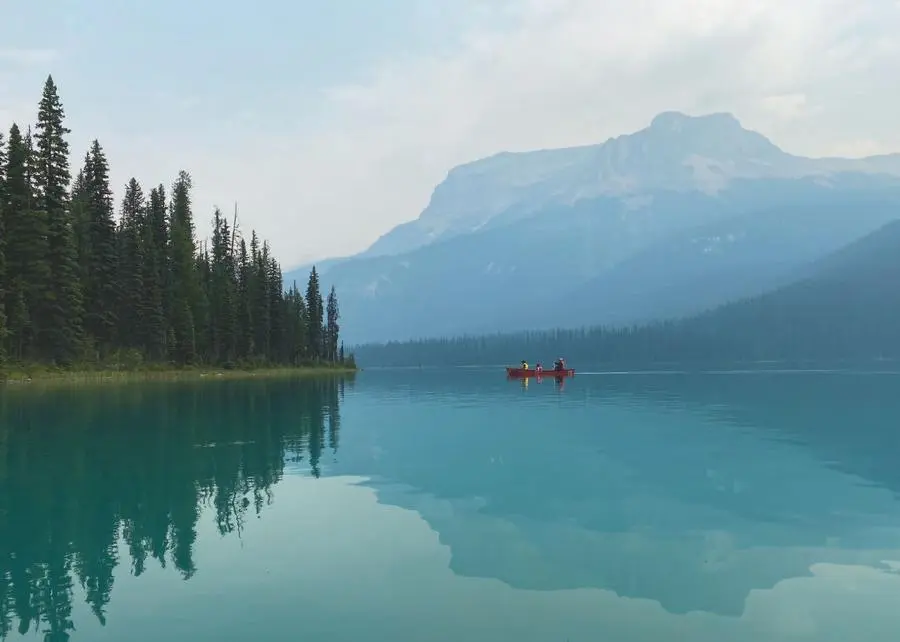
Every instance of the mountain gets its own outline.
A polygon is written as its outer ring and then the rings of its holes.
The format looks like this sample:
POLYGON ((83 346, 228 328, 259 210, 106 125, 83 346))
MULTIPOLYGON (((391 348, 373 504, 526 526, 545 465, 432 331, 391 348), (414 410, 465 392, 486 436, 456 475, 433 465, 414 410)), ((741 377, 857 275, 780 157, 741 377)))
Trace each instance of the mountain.
POLYGON ((735 179, 794 178, 849 171, 900 172, 900 155, 880 156, 857 161, 845 159, 810 159, 787 154, 759 133, 744 129, 732 114, 721 113, 693 118, 677 112, 666 112, 655 117, 649 127, 631 135, 620 136, 600 145, 525 153, 503 153, 453 169, 445 181, 436 188, 430 202, 417 220, 400 225, 383 236, 359 256, 397 255, 455 236, 524 219, 551 205, 572 205, 577 201, 605 196, 624 197, 662 191, 697 191, 714 195, 735 179))
POLYGON ((689 316, 724 303, 756 295, 796 280, 811 261, 897 216, 900 210, 896 195, 884 192, 873 184, 865 190, 841 189, 827 202, 812 198, 804 202, 789 202, 786 197, 782 203, 676 233, 623 261, 604 273, 554 301, 543 318, 532 319, 531 326, 509 319, 500 326, 511 330, 560 326, 560 320, 552 315, 552 310, 565 310, 565 327, 605 324, 645 323, 657 319, 689 316))
POLYGON ((471 338, 360 346, 354 350, 359 363, 364 366, 464 365, 512 363, 526 355, 533 359, 549 359, 558 354, 570 355, 569 364, 634 368, 703 365, 719 367, 751 362, 827 365, 900 359, 900 221, 894 221, 839 250, 793 271, 796 280, 766 293, 727 304, 688 318, 651 324, 634 329, 600 329, 523 333, 471 338))
POLYGON ((648 128, 592 146, 497 155, 452 169, 418 219, 392 229, 361 254, 333 262, 319 272, 325 285, 336 285, 347 320, 343 332, 349 343, 583 323, 630 323, 695 312, 712 305, 758 293, 780 283, 812 258, 824 255, 897 217, 900 207, 900 154, 857 159, 811 159, 788 154, 757 132, 747 130, 729 113, 694 117, 670 111, 655 117, 648 128))

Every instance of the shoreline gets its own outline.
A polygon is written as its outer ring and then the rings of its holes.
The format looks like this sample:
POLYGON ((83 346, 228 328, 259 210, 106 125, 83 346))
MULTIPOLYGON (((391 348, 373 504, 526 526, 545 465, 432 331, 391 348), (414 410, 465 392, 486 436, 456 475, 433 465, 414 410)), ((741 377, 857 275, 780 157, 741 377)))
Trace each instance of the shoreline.
POLYGON ((5 372, 0 372, 0 390, 29 387, 33 385, 60 384, 94 384, 161 381, 167 382, 188 381, 230 380, 260 378, 282 378, 339 375, 355 375, 360 369, 347 366, 318 366, 239 368, 229 369, 211 366, 196 367, 122 370, 106 369, 54 369, 37 366, 32 368, 24 367, 15 368, 5 372))

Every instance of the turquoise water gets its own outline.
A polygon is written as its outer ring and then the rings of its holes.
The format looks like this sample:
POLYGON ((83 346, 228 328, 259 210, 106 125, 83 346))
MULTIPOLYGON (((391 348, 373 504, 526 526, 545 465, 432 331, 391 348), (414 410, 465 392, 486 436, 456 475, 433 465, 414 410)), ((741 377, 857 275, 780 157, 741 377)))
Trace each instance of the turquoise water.
POLYGON ((352 380, 240 381, 112 386, 98 390, 13 389, 0 394, 0 635, 8 640, 136 641, 257 640, 495 642, 742 642, 896 640, 900 619, 900 376, 889 374, 790 373, 681 375, 579 375, 560 388, 554 381, 509 382, 496 370, 364 371, 352 380))

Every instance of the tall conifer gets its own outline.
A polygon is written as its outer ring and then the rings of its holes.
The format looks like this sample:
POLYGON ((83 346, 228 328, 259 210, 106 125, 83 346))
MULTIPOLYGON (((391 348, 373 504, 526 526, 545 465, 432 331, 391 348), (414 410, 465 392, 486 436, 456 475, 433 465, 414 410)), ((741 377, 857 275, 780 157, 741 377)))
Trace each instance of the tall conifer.
POLYGON ((333 285, 327 298, 326 315, 325 340, 326 348, 326 359, 333 363, 338 361, 339 323, 339 309, 337 295, 333 285))
POLYGON ((126 185, 118 231, 118 261, 117 270, 120 292, 118 315, 120 346, 131 348, 143 347, 147 333, 144 325, 145 319, 143 306, 145 293, 143 278, 145 258, 141 241, 141 231, 144 225, 145 209, 145 200, 141 186, 135 178, 131 178, 126 185))
POLYGON ((190 193, 192 183, 190 175, 185 171, 181 171, 173 186, 170 208, 171 251, 171 325, 174 337, 174 357, 177 362, 183 364, 194 363, 197 357, 196 350, 196 330, 194 320, 195 312, 200 303, 201 292, 195 259, 195 246, 190 193))
POLYGON ((10 129, 6 159, 6 206, 4 212, 7 242, 5 250, 7 278, 6 297, 7 324, 10 335, 7 342, 12 356, 18 361, 38 357, 36 350, 37 318, 38 310, 49 279, 49 266, 47 260, 46 229, 43 212, 36 209, 37 201, 31 176, 33 168, 30 129, 25 137, 17 125, 13 124, 10 129))
POLYGON ((117 259, 116 232, 113 214, 114 205, 109 180, 109 166, 104 152, 98 141, 94 139, 89 154, 89 171, 85 171, 84 186, 87 201, 85 230, 89 249, 85 260, 85 324, 88 334, 95 340, 103 355, 112 345, 117 327, 117 309, 119 305, 119 290, 117 282, 117 259))
POLYGON ((6 153, 4 137, 0 131, 0 368, 4 364, 6 357, 6 342, 8 334, 6 320, 6 307, 5 303, 6 297, 7 281, 5 249, 7 243, 5 218, 6 202, 6 181, 5 177, 6 167, 6 153))
POLYGON ((306 295, 307 333, 306 333, 310 355, 314 361, 320 361, 324 356, 324 331, 323 322, 324 318, 323 301, 321 295, 318 274, 314 265, 308 280, 306 295))
POLYGON ((69 168, 67 135, 69 131, 64 124, 64 111, 52 78, 48 76, 39 106, 35 139, 35 182, 38 193, 38 205, 47 222, 47 260, 50 270, 48 287, 40 307, 39 340, 41 351, 55 363, 71 363, 79 354, 83 332, 83 305, 73 226, 69 206, 68 188, 71 178, 69 168))

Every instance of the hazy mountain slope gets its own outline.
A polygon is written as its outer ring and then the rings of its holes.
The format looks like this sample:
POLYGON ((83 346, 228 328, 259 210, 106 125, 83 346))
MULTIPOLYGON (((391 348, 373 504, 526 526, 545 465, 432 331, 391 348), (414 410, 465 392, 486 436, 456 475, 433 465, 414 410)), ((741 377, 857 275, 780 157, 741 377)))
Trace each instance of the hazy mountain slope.
POLYGON ((885 310, 900 311, 900 292, 897 287, 900 282, 900 221, 892 221, 839 250, 813 262, 803 270, 807 275, 798 281, 769 293, 737 303, 723 306, 698 317, 699 320, 722 319, 746 308, 771 309, 782 306, 798 309, 810 305, 804 316, 811 319, 817 318, 816 308, 849 310, 855 302, 867 301, 875 304, 874 308, 860 308, 854 312, 855 316, 874 316, 885 310))
POLYGON ((301 291, 305 291, 311 269, 314 265, 320 275, 326 273, 333 267, 345 261, 349 260, 350 257, 337 257, 315 262, 305 263, 284 272, 283 275, 283 282, 285 289, 290 288, 295 281, 301 291))
MULTIPOLYGON (((743 129, 731 115, 719 114, 694 118, 675 113, 660 114, 648 128, 595 146, 500 155, 455 168, 436 189, 430 203, 418 219, 389 232, 364 253, 320 266, 324 286, 336 285, 342 305, 344 335, 349 343, 578 323, 623 322, 688 313, 771 287, 800 265, 858 237, 897 215, 890 204, 900 196, 900 154, 862 159, 809 159, 786 154, 758 133, 743 129), (571 319, 558 319, 560 306, 571 307, 571 319)), ((305 281, 308 266, 298 275, 286 274, 285 284, 305 281)))
POLYGON ((359 259, 332 267, 323 280, 335 284, 340 294, 348 340, 357 341, 457 333, 477 329, 499 312, 511 313, 533 310, 545 293, 559 292, 594 277, 673 231, 725 215, 735 203, 698 193, 653 193, 654 207, 637 209, 621 200, 605 197, 586 199, 570 207, 548 207, 524 221, 490 228, 476 235, 459 236, 401 255, 359 259), (353 323, 353 319, 365 319, 365 323, 353 323))
POLYGON ((862 188, 856 176, 834 178, 829 186, 812 180, 745 180, 713 197, 697 192, 659 192, 648 196, 653 206, 636 209, 610 197, 582 201, 571 207, 547 208, 528 219, 472 235, 460 236, 401 255, 359 259, 332 267, 323 280, 336 285, 341 297, 347 341, 358 342, 519 329, 631 322, 697 312, 720 303, 759 292, 785 281, 803 264, 869 232, 900 213, 900 181, 866 176, 862 188))
POLYGON ((897 284, 900 280, 900 221, 894 221, 841 250, 816 262, 808 268, 810 276, 766 294, 718 308, 685 323, 681 332, 709 339, 709 353, 726 354, 740 350, 761 359, 814 359, 818 358, 841 359, 900 358, 900 297, 897 293, 897 284))
POLYGON ((764 361, 798 365, 807 364, 826 365, 882 359, 900 360, 900 297, 896 286, 900 279, 900 221, 893 221, 847 246, 796 271, 805 277, 764 294, 734 302, 680 321, 655 323, 632 330, 591 329, 509 334, 456 339, 359 346, 354 349, 362 366, 468 365, 513 363, 523 355, 548 360, 557 354, 565 354, 573 367, 647 368, 670 367, 723 367, 764 361))
POLYGON ((869 233, 873 229, 900 216, 900 200, 897 193, 886 193, 873 185, 870 191, 842 191, 827 200, 811 200, 736 216, 691 229, 655 244, 620 263, 607 272, 560 296, 551 297, 550 304, 539 307, 547 313, 533 319, 529 325, 504 323, 510 329, 534 329, 560 326, 560 310, 567 327, 603 324, 628 324, 695 314, 723 303, 759 294, 798 279, 815 259, 869 233))

